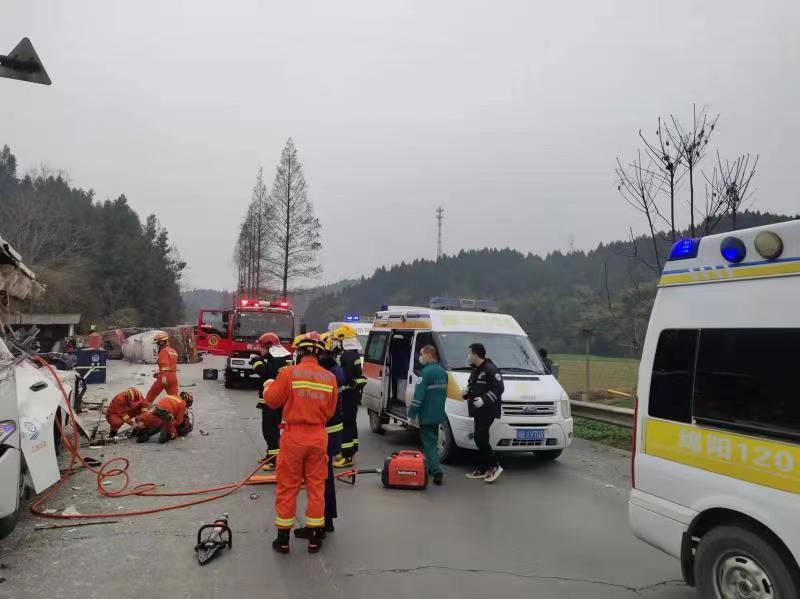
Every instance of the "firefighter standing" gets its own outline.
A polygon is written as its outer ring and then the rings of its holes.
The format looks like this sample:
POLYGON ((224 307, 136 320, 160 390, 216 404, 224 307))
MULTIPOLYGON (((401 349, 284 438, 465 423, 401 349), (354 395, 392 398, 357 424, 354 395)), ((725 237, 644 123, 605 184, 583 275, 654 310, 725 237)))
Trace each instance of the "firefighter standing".
MULTIPOLYGON (((325 483, 325 527, 321 537, 325 538, 327 532, 333 532, 335 529, 333 520, 338 516, 335 488, 334 474, 331 460, 341 452, 341 439, 343 427, 342 420, 342 388, 345 380, 344 371, 337 361, 334 341, 330 333, 325 333, 320 336, 325 348, 319 359, 319 364, 333 374, 336 378, 338 390, 337 397, 337 407, 334 414, 326 424, 326 429, 328 433, 328 444, 327 448, 328 464, 327 477, 325 483)), ((307 539, 311 537, 313 529, 305 528, 295 529, 295 536, 307 539)))
POLYGON ((103 339, 101 334, 97 330, 96 325, 90 325, 90 332, 87 338, 87 348, 94 349, 98 349, 102 348, 103 343, 103 339))
MULTIPOLYGON (((266 381, 276 378, 280 369, 287 365, 289 353, 283 348, 277 335, 271 332, 261 335, 257 341, 260 354, 251 358, 250 363, 260 378, 258 389, 258 401, 257 406, 262 412, 262 433, 267 447, 265 457, 260 460, 265 461, 279 453, 279 440, 280 436, 279 427, 282 417, 281 409, 274 410, 265 405, 263 398, 263 386, 266 381)), ((272 471, 275 467, 275 460, 266 463, 263 469, 272 471)))
POLYGON ((182 392, 178 395, 168 395, 158 398, 148 411, 144 412, 138 419, 138 429, 137 442, 142 443, 147 442, 155 433, 160 433, 159 443, 165 443, 179 436, 187 436, 192 429, 192 422, 186 417, 187 409, 193 405, 193 395, 188 392, 182 392))
POLYGON ((342 389, 343 422, 344 428, 343 432, 341 457, 333 462, 335 468, 349 468, 354 466, 356 454, 358 450, 358 432, 357 423, 358 407, 361 402, 361 394, 367 380, 363 377, 362 368, 363 360, 359 353, 360 346, 355 329, 349 325, 343 325, 333 332, 333 338, 340 341, 343 350, 340 359, 345 376, 345 383, 342 389))
POLYGON ((338 390, 335 376, 319 365, 318 356, 324 349, 317 333, 313 332, 298 340, 296 348, 300 361, 297 365, 284 367, 273 382, 266 383, 263 395, 265 403, 272 409, 283 408, 281 447, 278 459, 275 518, 278 534, 272 545, 274 550, 284 554, 289 552, 290 531, 295 524, 297 494, 304 483, 307 499, 305 526, 311 528, 308 553, 317 553, 321 548, 325 522, 325 480, 327 476, 327 456, 328 434, 325 427, 336 411, 338 390))
POLYGON ((177 352, 168 345, 169 337, 164 331, 159 331, 152 337, 159 350, 157 361, 158 371, 154 374, 155 380, 152 385, 145 398, 145 402, 150 406, 163 390, 169 395, 176 396, 179 394, 179 388, 177 374, 177 369, 178 357, 177 352))
POLYGON ((118 394, 112 399, 106 412, 106 418, 110 426, 109 437, 115 437, 119 429, 125 424, 135 426, 135 418, 141 414, 144 407, 145 407, 144 398, 139 390, 133 387, 131 387, 118 394))

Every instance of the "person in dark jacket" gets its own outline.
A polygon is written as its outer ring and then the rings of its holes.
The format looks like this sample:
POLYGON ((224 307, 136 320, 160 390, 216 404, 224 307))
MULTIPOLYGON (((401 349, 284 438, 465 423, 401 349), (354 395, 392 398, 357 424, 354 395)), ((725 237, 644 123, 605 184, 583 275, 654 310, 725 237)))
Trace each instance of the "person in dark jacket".
MULTIPOLYGON (((326 534, 335 531, 334 520, 338 515, 335 487, 334 473, 332 463, 333 458, 341 452, 343 424, 343 410, 342 387, 345 383, 345 374, 343 368, 338 364, 334 350, 332 336, 328 333, 323 333, 320 337, 325 346, 325 351, 320 355, 319 364, 333 374, 336 378, 338 389, 337 408, 330 420, 326 424, 326 429, 328 433, 328 445, 327 449, 328 461, 328 474, 325 484, 325 524, 322 536, 324 539, 326 534)), ((295 536, 299 538, 310 539, 313 531, 312 529, 305 527, 294 530, 295 536)))
POLYGON ((410 420, 418 418, 419 429, 428 472, 432 476, 434 484, 441 485, 443 478, 443 473, 438 456, 438 444, 439 426, 445 417, 445 405, 447 393, 447 374, 439 363, 438 353, 434 345, 426 345, 420 351, 419 361, 422 367, 420 379, 415 388, 414 395, 408 414, 410 420))
POLYGON ((262 411, 262 434, 267 446, 265 457, 259 461, 264 462, 273 457, 273 459, 265 464, 264 470, 270 471, 275 469, 279 450, 279 427, 282 416, 281 410, 273 410, 265 404, 262 396, 264 383, 268 380, 274 380, 277 376, 280 369, 287 365, 289 352, 284 349, 278 336, 274 333, 264 333, 257 341, 259 355, 251 357, 250 362, 260 379, 258 387, 258 398, 257 408, 262 411))
POLYGON ((343 423, 344 427, 342 441, 341 456, 332 463, 335 468, 350 468, 354 467, 359 441, 357 423, 358 408, 361 401, 363 388, 366 384, 366 379, 363 375, 362 368, 363 360, 359 352, 360 344, 358 343, 356 330, 350 325, 346 324, 333 331, 331 337, 331 342, 336 343, 341 351, 340 356, 340 361, 345 377, 345 384, 340 387, 342 395, 343 423))
POLYGON ((501 416, 501 400, 504 387, 502 374, 495 364, 486 357, 485 347, 478 342, 469 346, 469 360, 473 368, 463 397, 468 403, 468 413, 474 420, 474 440, 478 448, 478 465, 472 473, 467 474, 468 478, 483 479, 488 483, 493 483, 503 471, 491 447, 490 438, 490 428, 495 419, 501 416))

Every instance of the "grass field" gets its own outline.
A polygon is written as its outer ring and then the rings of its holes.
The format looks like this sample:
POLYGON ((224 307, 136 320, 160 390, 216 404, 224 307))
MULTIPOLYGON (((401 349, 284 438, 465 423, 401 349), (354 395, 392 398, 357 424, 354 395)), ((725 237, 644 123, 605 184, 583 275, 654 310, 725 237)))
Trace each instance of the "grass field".
MULTIPOLYGON (((607 357, 591 355, 589 360, 590 368, 590 390, 602 395, 609 389, 620 391, 630 394, 634 392, 638 375, 639 360, 635 359, 607 357)), ((559 367, 559 381, 571 397, 575 398, 575 394, 585 391, 585 356, 578 354, 558 354, 550 357, 559 367)), ((618 405, 627 407, 633 402, 622 400, 618 405)))
POLYGON ((574 427, 574 433, 576 437, 602 443, 622 449, 632 450, 632 430, 618 426, 581 418, 575 418, 574 427))

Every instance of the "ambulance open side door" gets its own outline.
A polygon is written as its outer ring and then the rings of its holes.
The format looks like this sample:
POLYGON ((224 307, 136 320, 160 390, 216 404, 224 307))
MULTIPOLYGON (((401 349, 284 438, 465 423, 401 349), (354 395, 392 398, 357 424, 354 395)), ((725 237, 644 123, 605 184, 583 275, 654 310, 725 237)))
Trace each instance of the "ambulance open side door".
POLYGON ((386 362, 391 331, 379 331, 373 330, 370 334, 366 345, 362 370, 367 381, 363 391, 362 401, 368 409, 382 416, 385 411, 388 394, 388 380, 386 362))
POLYGON ((408 376, 408 383, 405 396, 406 406, 410 407, 415 392, 416 386, 420 380, 422 367, 419 361, 421 348, 427 345, 434 345, 433 336, 430 331, 417 331, 415 337, 413 344, 413 351, 411 355, 411 363, 408 376))

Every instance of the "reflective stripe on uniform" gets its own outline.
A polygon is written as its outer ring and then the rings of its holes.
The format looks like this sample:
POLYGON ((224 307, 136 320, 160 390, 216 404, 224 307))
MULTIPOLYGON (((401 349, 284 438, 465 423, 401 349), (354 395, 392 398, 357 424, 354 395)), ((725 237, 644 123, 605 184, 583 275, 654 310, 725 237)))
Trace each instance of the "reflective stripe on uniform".
POLYGON ((349 441, 351 442, 342 443, 341 446, 342 449, 346 449, 354 447, 355 441, 349 441))
POLYGON ((363 365, 364 361, 363 358, 359 358, 353 363, 356 365, 363 365))
POLYGON ((254 368, 264 364, 265 363, 261 360, 255 361, 252 365, 254 368))
POLYGON ((267 456, 278 455, 280 450, 278 449, 269 449, 266 454, 267 456))
POLYGON ((447 384, 432 384, 427 386, 427 389, 445 389, 447 388, 447 384))
POLYGON ((333 425, 325 428, 328 433, 333 433, 343 431, 344 428, 342 423, 338 423, 340 424, 333 425))
MULTIPOLYGON (((276 516, 274 521, 277 527, 283 528, 287 528, 291 527, 295 525, 296 520, 295 518, 285 519, 276 516)), ((324 517, 323 519, 323 525, 324 523, 324 517)))
POLYGON ((301 380, 297 381, 292 381, 292 390, 300 390, 304 389, 309 390, 314 390, 328 392, 333 392, 333 386, 331 385, 305 380, 301 380))
POLYGON ((324 526, 325 522, 325 517, 317 518, 313 518, 306 515, 305 522, 306 527, 320 527, 324 526))

